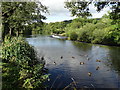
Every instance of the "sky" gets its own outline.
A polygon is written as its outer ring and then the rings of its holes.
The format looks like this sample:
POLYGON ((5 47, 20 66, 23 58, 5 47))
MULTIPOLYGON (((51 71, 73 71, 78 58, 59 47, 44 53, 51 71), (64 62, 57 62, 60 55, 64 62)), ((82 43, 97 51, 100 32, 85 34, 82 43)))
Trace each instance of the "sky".
MULTIPOLYGON (((40 0, 42 4, 48 7, 49 13, 50 14, 46 13, 48 14, 44 14, 47 18, 47 19, 43 21, 48 23, 51 22, 56 22, 60 21, 69 20, 76 18, 77 17, 72 17, 71 14, 68 9, 64 8, 64 4, 65 0, 40 0)), ((109 11, 109 8, 108 7, 103 10, 99 13, 96 11, 94 6, 92 5, 88 6, 90 7, 90 12, 92 13, 92 17, 90 18, 100 18, 101 17, 109 11)))

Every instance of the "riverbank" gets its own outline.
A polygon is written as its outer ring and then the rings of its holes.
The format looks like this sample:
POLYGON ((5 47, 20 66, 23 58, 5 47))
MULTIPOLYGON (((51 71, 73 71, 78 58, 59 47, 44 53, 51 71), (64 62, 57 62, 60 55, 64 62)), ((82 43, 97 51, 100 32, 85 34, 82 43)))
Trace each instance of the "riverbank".
POLYGON ((111 19, 107 16, 102 17, 100 20, 93 19, 77 18, 72 20, 72 22, 67 23, 63 21, 64 22, 58 22, 46 24, 45 25, 43 29, 43 34, 53 34, 62 35, 68 37, 69 40, 84 42, 88 43, 99 44, 114 46, 120 46, 120 31, 119 27, 120 29, 119 23, 115 23, 114 20, 111 19))
MULTIPOLYGON (((77 40, 76 39, 75 42, 87 43, 90 44, 102 45, 111 46, 115 46, 120 47, 120 45, 112 44, 107 44, 95 43, 86 42, 77 40)), ((71 40, 72 41, 73 41, 75 40, 71 40)))
POLYGON ((120 46, 120 44, 108 44, 96 43, 87 42, 78 40, 71 39, 70 37, 65 36, 65 33, 63 34, 54 35, 57 37, 53 37, 51 34, 50 37, 54 38, 63 39, 69 40, 77 42, 87 43, 94 44, 102 45, 113 46, 120 46), (64 38, 62 38, 62 37, 63 37, 64 38))
POLYGON ((24 38, 20 37, 5 37, 4 42, 2 44, 2 89, 23 89, 34 88, 32 89, 40 88, 44 88, 43 82, 44 82, 48 79, 48 75, 44 72, 44 64, 40 63, 40 62, 37 57, 33 47, 26 42, 24 38))

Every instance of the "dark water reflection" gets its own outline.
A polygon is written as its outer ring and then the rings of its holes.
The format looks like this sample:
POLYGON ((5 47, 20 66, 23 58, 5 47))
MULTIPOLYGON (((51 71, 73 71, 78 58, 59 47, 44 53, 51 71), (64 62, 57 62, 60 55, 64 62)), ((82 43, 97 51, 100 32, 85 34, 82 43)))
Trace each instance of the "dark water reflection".
POLYGON ((33 36, 26 39, 28 40, 29 44, 33 45, 40 56, 42 55, 45 56, 46 64, 46 68, 48 68, 51 75, 50 77, 50 81, 47 82, 48 86, 54 88, 63 88, 70 84, 72 81, 73 83, 72 77, 77 83, 77 87, 89 87, 94 88, 92 87, 99 88, 120 88, 120 47, 107 46, 94 44, 90 44, 77 42, 74 42, 66 40, 61 40, 44 36, 33 36), (85 63, 84 65, 80 65, 80 62, 84 62, 85 63), (87 72, 91 72, 92 73, 90 77, 87 72), (96 62, 97 59, 101 61, 100 62, 96 62), (99 68, 97 71, 96 68, 99 67, 99 68), (61 57, 61 56, 63 56, 62 60, 61 57))

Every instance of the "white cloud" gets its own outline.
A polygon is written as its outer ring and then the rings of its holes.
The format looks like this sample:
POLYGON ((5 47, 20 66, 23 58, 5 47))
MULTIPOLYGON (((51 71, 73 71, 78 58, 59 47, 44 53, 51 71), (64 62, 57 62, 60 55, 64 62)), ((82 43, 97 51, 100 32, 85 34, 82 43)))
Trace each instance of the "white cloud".
MULTIPOLYGON (((60 21, 69 20, 74 18, 76 17, 71 17, 71 15, 68 9, 64 8, 64 4, 65 0, 40 0, 42 3, 43 4, 48 7, 49 13, 51 14, 45 14, 46 18, 47 16, 47 20, 44 21, 46 22, 53 22, 60 21)), ((106 12, 110 9, 109 8, 105 8, 104 10, 99 13, 96 11, 94 6, 92 5, 90 5, 90 12, 91 12, 93 16, 91 17, 96 18, 100 18, 101 17, 106 13, 108 13, 106 12)))
POLYGON ((43 4, 48 7, 49 13, 51 14, 45 14, 46 18, 47 16, 47 20, 44 21, 46 22, 52 22, 61 21, 73 19, 75 17, 71 17, 70 13, 68 9, 64 8, 64 4, 65 0, 40 0, 42 3, 43 4))
POLYGON ((43 4, 47 6, 49 11, 51 15, 55 13, 55 14, 58 13, 64 12, 68 11, 68 10, 64 8, 64 0, 49 0, 51 1, 47 0, 41 0, 43 4))

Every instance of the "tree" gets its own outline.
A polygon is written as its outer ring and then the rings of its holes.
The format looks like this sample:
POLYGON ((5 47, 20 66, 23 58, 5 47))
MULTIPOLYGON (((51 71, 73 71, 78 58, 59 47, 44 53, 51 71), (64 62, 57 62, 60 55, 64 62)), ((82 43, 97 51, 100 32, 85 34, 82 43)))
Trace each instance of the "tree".
POLYGON ((109 6, 112 11, 109 13, 110 17, 110 19, 113 19, 115 23, 118 23, 120 20, 120 2, 112 2, 108 1, 110 2, 94 2, 94 4, 97 8, 98 13, 99 12, 104 8, 107 6, 109 6))
POLYGON ((69 9, 70 13, 71 11, 72 16, 82 17, 86 17, 91 16, 91 14, 89 10, 90 7, 88 6, 93 3, 96 8, 97 6, 97 11, 99 12, 107 6, 109 6, 112 11, 110 14, 110 18, 115 20, 116 22, 119 18, 120 20, 120 2, 111 2, 110 0, 106 2, 101 1, 103 2, 93 1, 89 2, 83 1, 85 2, 80 2, 76 1, 78 2, 73 1, 67 2, 69 1, 65 2, 65 8, 69 9))
POLYGON ((82 17, 86 17, 91 16, 91 13, 89 11, 89 7, 88 7, 90 3, 91 5, 91 2, 65 2, 65 8, 69 9, 70 13, 71 11, 72 16, 82 17))
POLYGON ((4 37, 4 36, 8 34, 13 35, 19 36, 19 33, 24 31, 25 30, 27 25, 34 23, 32 22, 37 22, 41 23, 43 19, 46 19, 46 17, 41 14, 41 12, 45 12, 46 14, 47 10, 47 7, 41 4, 41 2, 36 2, 38 3, 32 2, 2 2, 2 6, 1 4, 2 10, 2 16, 3 32, 3 39, 4 37))

